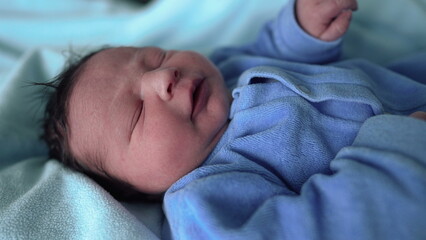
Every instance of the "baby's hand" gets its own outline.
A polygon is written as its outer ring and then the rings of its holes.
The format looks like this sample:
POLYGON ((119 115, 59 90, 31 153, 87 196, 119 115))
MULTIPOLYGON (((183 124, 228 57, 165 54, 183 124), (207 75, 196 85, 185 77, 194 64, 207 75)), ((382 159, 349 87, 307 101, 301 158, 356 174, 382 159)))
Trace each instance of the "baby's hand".
POLYGON ((305 31, 311 35, 323 41, 332 41, 341 37, 348 29, 353 11, 357 10, 357 0, 297 0, 296 5, 296 13, 298 22, 305 31))

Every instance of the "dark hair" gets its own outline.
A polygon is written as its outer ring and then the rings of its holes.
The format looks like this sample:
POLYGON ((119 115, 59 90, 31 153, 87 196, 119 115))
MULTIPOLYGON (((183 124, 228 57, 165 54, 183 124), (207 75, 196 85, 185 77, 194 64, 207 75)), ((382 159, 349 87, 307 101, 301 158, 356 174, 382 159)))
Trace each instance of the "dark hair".
POLYGON ((103 50, 109 49, 105 47, 92 52, 84 56, 79 56, 71 52, 72 57, 69 58, 64 70, 51 81, 47 83, 38 83, 35 85, 40 85, 54 90, 49 92, 43 125, 44 131, 42 137, 47 143, 49 150, 49 157, 58 160, 71 169, 81 172, 85 174, 94 180, 111 194, 115 199, 124 201, 143 200, 159 200, 162 196, 143 194, 130 184, 121 180, 111 176, 100 167, 99 169, 103 174, 98 173, 82 165, 78 159, 73 154, 70 148, 69 141, 69 135, 70 131, 68 121, 69 103, 69 99, 75 85, 78 80, 79 76, 84 69, 85 65, 91 57, 103 50))

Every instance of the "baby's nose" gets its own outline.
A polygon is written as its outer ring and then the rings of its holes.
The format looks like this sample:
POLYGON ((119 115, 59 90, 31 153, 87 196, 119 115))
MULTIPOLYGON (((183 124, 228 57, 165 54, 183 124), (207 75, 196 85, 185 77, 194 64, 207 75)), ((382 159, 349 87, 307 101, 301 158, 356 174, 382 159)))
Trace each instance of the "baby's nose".
POLYGON ((180 73, 178 69, 174 68, 168 68, 160 70, 159 70, 156 75, 156 79, 154 79, 154 80, 156 87, 155 87, 158 94, 162 100, 166 101, 170 100, 173 96, 175 87, 180 77, 180 73))

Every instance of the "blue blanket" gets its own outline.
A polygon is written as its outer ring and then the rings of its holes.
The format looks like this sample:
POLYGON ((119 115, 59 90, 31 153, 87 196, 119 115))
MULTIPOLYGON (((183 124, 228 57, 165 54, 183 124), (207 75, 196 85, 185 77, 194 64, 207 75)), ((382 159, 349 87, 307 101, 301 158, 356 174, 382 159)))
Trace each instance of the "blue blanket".
MULTIPOLYGON (((85 51, 102 44, 119 45, 156 45, 167 48, 199 50, 206 55, 219 46, 245 43, 253 39, 261 25, 275 14, 287 0, 269 0, 267 5, 264 1, 248 0, 233 0, 219 3, 213 0, 184 0, 180 1, 158 0, 146 6, 134 2, 106 0, 87 1, 83 0, 48 0, 34 1, 26 0, 12 1, 0 0, 0 239, 157 239, 163 216, 160 204, 130 204, 118 202, 91 180, 83 175, 66 169, 55 160, 47 158, 46 146, 40 139, 42 110, 45 102, 42 89, 31 86, 31 82, 47 81, 59 72, 71 46, 76 52, 85 51)), ((344 57, 365 57, 379 63, 386 63, 397 57, 410 54, 426 48, 426 30, 420 29, 418 23, 426 22, 426 0, 401 1, 395 0, 359 0, 360 11, 354 16, 353 24, 347 35, 344 57)))

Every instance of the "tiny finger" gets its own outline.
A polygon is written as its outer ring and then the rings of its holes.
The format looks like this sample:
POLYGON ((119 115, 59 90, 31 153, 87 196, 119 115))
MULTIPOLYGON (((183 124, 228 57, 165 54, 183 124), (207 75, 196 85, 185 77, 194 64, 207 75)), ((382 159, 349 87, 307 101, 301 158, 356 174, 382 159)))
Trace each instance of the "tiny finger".
POLYGON ((318 11, 328 18, 334 18, 338 16, 341 12, 345 10, 349 10, 356 11, 358 8, 357 1, 355 0, 326 0, 328 1, 323 1, 318 7, 318 11))
POLYGON ((352 16, 352 12, 351 10, 347 10, 342 12, 330 23, 330 24, 326 30, 319 36, 320 39, 324 41, 332 41, 336 40, 344 35, 349 27, 350 21, 352 16))
POLYGON ((356 11, 358 9, 358 5, 356 0, 330 0, 328 1, 333 1, 336 8, 342 10, 349 10, 356 11))

